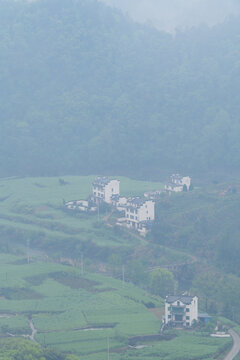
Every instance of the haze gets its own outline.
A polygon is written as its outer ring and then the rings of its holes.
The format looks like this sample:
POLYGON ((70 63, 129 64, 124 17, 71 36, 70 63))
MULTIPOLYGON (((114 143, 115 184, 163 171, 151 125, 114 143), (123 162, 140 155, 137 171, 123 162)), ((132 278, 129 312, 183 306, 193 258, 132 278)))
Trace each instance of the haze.
POLYGON ((119 8, 137 22, 146 22, 159 29, 162 30, 173 33, 177 29, 184 29, 203 24, 206 24, 210 26, 223 22, 227 17, 238 15, 240 12, 240 2, 237 0, 171 0, 168 1, 164 0, 100 0, 107 4, 119 8))

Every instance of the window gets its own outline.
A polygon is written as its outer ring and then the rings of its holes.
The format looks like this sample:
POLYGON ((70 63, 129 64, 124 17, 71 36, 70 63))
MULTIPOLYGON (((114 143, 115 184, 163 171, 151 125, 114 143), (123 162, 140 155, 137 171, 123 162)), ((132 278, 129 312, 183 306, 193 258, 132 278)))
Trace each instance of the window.
POLYGON ((188 308, 186 308, 186 312, 190 312, 190 309, 188 308))
POLYGON ((168 315, 168 319, 172 318, 171 317, 171 315, 168 315))
POLYGON ((190 316, 186 316, 186 320, 190 320, 190 316))
POLYGON ((169 311, 171 311, 171 307, 169 305, 168 310, 169 311))
POLYGON ((188 322, 186 322, 186 326, 189 326, 191 324, 188 322))
POLYGON ((177 306, 180 306, 180 301, 177 301, 177 306))

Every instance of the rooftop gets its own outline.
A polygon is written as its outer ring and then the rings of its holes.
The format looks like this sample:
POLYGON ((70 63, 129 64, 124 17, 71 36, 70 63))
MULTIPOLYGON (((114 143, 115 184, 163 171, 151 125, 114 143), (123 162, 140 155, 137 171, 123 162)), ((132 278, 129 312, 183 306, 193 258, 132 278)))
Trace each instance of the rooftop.
POLYGON ((93 183, 94 186, 104 186, 108 184, 110 184, 108 183, 112 180, 106 177, 97 177, 97 178, 93 183))
POLYGON ((175 303, 173 302, 179 301, 186 305, 190 305, 191 304, 193 299, 196 296, 182 295, 178 296, 174 295, 170 295, 166 297, 166 302, 170 304, 175 303))
POLYGON ((173 179, 181 180, 182 178, 183 177, 179 174, 172 174, 171 177, 173 179))
POLYGON ((131 205, 136 206, 142 206, 146 201, 146 199, 139 197, 134 197, 136 198, 132 198, 128 199, 128 203, 131 207, 131 205))
POLYGON ((177 184, 172 182, 168 182, 170 183, 167 183, 168 188, 169 186, 171 187, 178 188, 176 187, 181 187, 182 185, 181 184, 177 184))

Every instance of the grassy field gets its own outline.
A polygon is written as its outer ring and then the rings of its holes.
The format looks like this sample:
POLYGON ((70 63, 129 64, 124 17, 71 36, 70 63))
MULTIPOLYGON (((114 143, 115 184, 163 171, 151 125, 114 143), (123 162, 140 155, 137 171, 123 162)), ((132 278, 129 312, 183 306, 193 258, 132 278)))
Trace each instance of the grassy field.
MULTIPOLYGON (((0 198, 10 197, 3 202, 7 202, 8 206, 13 210, 17 207, 25 206, 34 207, 41 207, 37 210, 43 210, 42 206, 50 204, 53 206, 60 206, 62 203, 62 199, 68 200, 85 199, 92 193, 92 183, 97 176, 66 176, 61 178, 65 181, 66 185, 60 185, 59 178, 48 178, 50 177, 42 178, 20 178, 0 179, 0 198)), ((132 196, 143 195, 145 191, 152 191, 160 189, 163 189, 163 184, 159 182, 153 182, 133 180, 125 177, 117 177, 120 181, 120 188, 121 196, 132 196)))
MULTIPOLYGON (((65 256, 79 258, 83 251, 88 258, 91 253, 97 260, 104 261, 114 253, 127 255, 145 243, 130 233, 119 229, 108 227, 102 222, 104 215, 100 215, 100 222, 97 215, 74 214, 63 211, 63 201, 86 199, 91 193, 92 183, 96 176, 67 176, 63 178, 65 185, 61 185, 58 178, 20 178, 0 179, 0 250, 5 251, 15 251, 20 244, 20 248, 26 247, 28 242, 31 249, 37 247, 56 257, 65 256)), ((121 194, 125 196, 143 195, 145 191, 163 189, 163 184, 155 182, 139 181, 129 179, 125 177, 118 177, 121 182, 121 194)), ((172 261, 173 255, 176 263, 178 256, 182 259, 182 254, 171 251, 161 251, 165 254, 161 258, 163 262, 172 261)))
POLYGON ((128 345, 130 337, 158 334, 161 327, 161 321, 145 306, 150 302, 159 308, 163 307, 163 301, 160 297, 151 296, 144 291, 128 283, 123 284, 120 280, 93 273, 86 273, 82 276, 80 269, 72 267, 46 262, 26 263, 26 259, 15 256, 1 254, 0 259, 0 334, 27 335, 31 333, 29 319, 31 319, 37 331, 35 338, 39 344, 43 345, 62 352, 75 353, 85 360, 106 360, 107 338, 109 342, 111 359, 120 360, 130 359, 134 360, 139 358, 151 360, 160 359, 174 360, 181 359, 199 359, 210 360, 229 343, 229 339, 214 339, 195 332, 176 332, 172 339, 152 342, 146 339, 145 348, 139 349, 130 348, 128 345))
MULTIPOLYGON (((229 340, 221 340, 204 337, 199 333, 179 332, 169 341, 164 340, 155 342, 146 341, 140 350, 128 347, 129 338, 137 336, 158 334, 162 323, 148 308, 150 302, 162 311, 163 299, 151 296, 136 286, 127 283, 123 285, 121 281, 88 271, 94 267, 94 263, 105 264, 111 259, 119 261, 121 274, 123 259, 130 261, 138 257, 145 259, 147 254, 158 265, 187 261, 188 257, 185 253, 162 246, 152 249, 148 243, 128 232, 105 226, 102 221, 104 215, 100 215, 100 222, 96 215, 72 214, 63 211, 63 201, 87 198, 91 193, 91 184, 95 176, 87 177, 64 177, 65 186, 61 185, 58 178, 22 178, 0 179, 0 264, 0 335, 25 336, 31 334, 30 320, 37 331, 35 338, 38 343, 58 351, 75 353, 85 360, 106 360, 107 338, 109 342, 111 359, 118 360, 152 359, 180 360, 197 359, 212 360, 218 352, 222 350, 229 340), (79 261, 84 253, 85 270, 83 275, 80 268, 57 264, 48 259, 72 258, 79 261), (32 261, 28 264, 26 260, 26 252, 29 245, 32 261), (19 255, 4 255, 5 250, 19 255)), ((142 195, 146 191, 161 189, 163 185, 159 183, 132 180, 119 176, 121 183, 121 195, 126 196, 142 195)))
POLYGON ((51 263, 43 263, 17 264, 21 258, 6 255, 2 255, 0 260, 0 291, 1 295, 0 302, 0 332, 14 334, 30 334, 29 319, 31 317, 37 332, 36 339, 40 344, 49 346, 57 350, 81 354, 96 353, 103 351, 106 347, 106 340, 109 336, 112 349, 125 346, 130 336, 150 334, 158 334, 162 323, 149 311, 145 304, 151 302, 158 306, 163 306, 162 299, 150 296, 145 292, 128 283, 123 285, 121 281, 100 275, 91 273, 81 276, 79 269, 51 263))

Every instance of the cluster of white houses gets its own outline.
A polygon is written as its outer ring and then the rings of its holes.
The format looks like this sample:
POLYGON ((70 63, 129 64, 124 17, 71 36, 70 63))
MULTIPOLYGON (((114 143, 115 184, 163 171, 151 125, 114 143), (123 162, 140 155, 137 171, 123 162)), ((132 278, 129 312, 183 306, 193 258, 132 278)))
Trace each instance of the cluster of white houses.
MULTIPOLYGON (((149 192, 144 194, 144 198, 140 197, 136 197, 128 198, 120 196, 120 181, 116 179, 112 179, 105 177, 97 177, 92 186, 92 195, 90 201, 84 200, 72 201, 66 202, 65 207, 69 210, 75 210, 85 212, 97 212, 98 208, 101 203, 105 203, 110 205, 123 212, 124 216, 119 218, 117 222, 117 225, 135 229, 143 235, 145 235, 150 228, 155 219, 155 204, 154 200, 162 193, 162 190, 158 190, 154 192, 149 192)), ((185 189, 189 190, 191 185, 191 177, 182 177, 177 174, 171 176, 170 181, 165 187, 165 192, 179 192, 185 189)))
POLYGON ((118 219, 117 225, 121 226, 125 226, 136 230, 145 235, 147 231, 151 226, 152 223, 155 219, 155 203, 151 200, 147 200, 143 198, 139 197, 128 198, 120 196, 120 184, 119 180, 104 178, 106 177, 98 177, 93 184, 93 191, 92 200, 97 204, 102 201, 107 203, 113 206, 118 210, 123 212, 124 216, 118 219))

